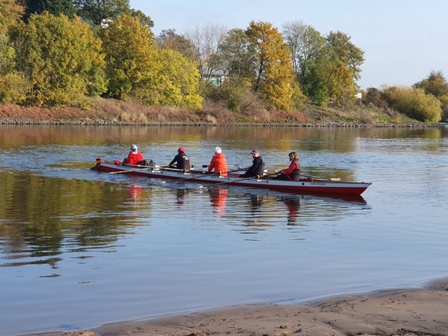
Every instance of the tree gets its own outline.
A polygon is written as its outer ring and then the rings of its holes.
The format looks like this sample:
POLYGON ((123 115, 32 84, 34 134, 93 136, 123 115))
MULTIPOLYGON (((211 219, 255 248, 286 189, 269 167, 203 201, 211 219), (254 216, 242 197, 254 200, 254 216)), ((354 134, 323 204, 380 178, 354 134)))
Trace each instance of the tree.
POLYGON ((157 38, 157 42, 161 48, 166 49, 170 49, 176 51, 180 53, 192 61, 196 61, 195 46, 186 38, 182 35, 178 35, 174 29, 170 29, 166 30, 162 30, 157 38))
POLYGON ((296 75, 303 91, 310 99, 313 103, 324 106, 331 102, 338 106, 349 106, 355 102, 355 96, 357 89, 356 84, 356 80, 360 78, 360 68, 364 60, 364 52, 351 43, 350 37, 341 32, 332 32, 326 37, 324 37, 312 27, 301 22, 295 22, 284 25, 284 35, 290 49, 296 75))
POLYGON ((194 45, 195 49, 196 63, 199 69, 201 75, 201 79, 205 82, 206 85, 213 85, 213 75, 216 71, 220 71, 213 62, 214 56, 218 53, 218 49, 228 30, 227 28, 221 25, 211 24, 205 24, 202 26, 196 26, 195 28, 187 30, 185 37, 194 45))
POLYGON ((139 10, 131 9, 130 12, 130 16, 135 17, 137 17, 140 21, 141 24, 146 26, 149 28, 150 28, 154 27, 154 23, 150 17, 146 15, 141 11, 139 10))
POLYGON ((353 74, 347 66, 342 62, 338 60, 333 68, 327 74, 327 80, 329 92, 329 96, 332 100, 332 104, 339 107, 345 106, 351 106, 355 102, 357 89, 353 78, 353 74))
POLYGON ((441 103, 443 114, 443 120, 448 120, 448 83, 444 76, 442 71, 432 71, 428 77, 428 78, 424 80, 413 85, 414 88, 419 88, 424 89, 425 93, 433 95, 441 101, 441 103))
POLYGON ((330 101, 330 95, 327 76, 333 65, 325 38, 316 30, 312 26, 296 21, 296 22, 285 24, 283 33, 290 50, 292 62, 297 80, 301 89, 308 98, 315 104, 324 106, 330 101))
POLYGON ((217 54, 215 55, 214 62, 217 67, 225 71, 228 75, 231 81, 242 81, 248 79, 253 81, 255 74, 255 59, 254 57, 255 53, 254 46, 251 42, 248 35, 242 29, 233 29, 227 33, 223 41, 219 45, 217 54))
POLYGON ((378 89, 373 87, 369 87, 368 89, 367 87, 366 93, 363 95, 362 100, 363 104, 367 105, 371 104, 374 106, 381 108, 385 108, 387 107, 387 103, 384 99, 383 97, 383 93, 378 89))
POLYGON ((153 34, 147 26, 141 24, 138 18, 134 18, 128 15, 124 15, 108 23, 108 27, 102 30, 100 35, 103 41, 103 49, 106 54, 106 60, 107 64, 106 71, 109 82, 108 96, 125 100, 127 100, 133 97, 138 97, 145 101, 157 101, 156 92, 152 92, 151 88, 156 84, 157 73, 160 71, 161 66, 153 39, 153 34))
POLYGON ((338 61, 342 62, 346 66, 351 70, 354 81, 358 80, 360 79, 361 67, 364 61, 364 51, 357 47, 349 40, 352 38, 344 33, 337 31, 339 32, 331 32, 328 34, 326 39, 328 44, 331 46, 333 54, 337 57, 338 61))
POLYGON ((25 19, 28 20, 31 14, 40 14, 46 11, 56 16, 60 14, 64 14, 69 17, 73 18, 75 11, 72 0, 25 0, 26 6, 25 19))
POLYGON ((320 57, 325 46, 326 40, 322 35, 311 26, 306 25, 302 22, 296 22, 285 24, 283 33, 285 37, 285 40, 289 47, 293 66, 298 79, 301 80, 302 76, 306 76, 310 65, 315 64, 317 59, 320 57))
POLYGON ((196 109, 201 107, 202 100, 198 93, 198 82, 199 74, 195 64, 176 51, 167 49, 158 49, 154 42, 152 33, 148 27, 140 22, 138 18, 126 15, 109 22, 108 27, 102 30, 101 35, 104 42, 104 49, 106 53, 107 73, 110 83, 108 93, 110 97, 126 100, 135 99, 149 105, 162 105, 184 107, 196 109))
POLYGON ((30 101, 38 105, 49 105, 70 104, 87 95, 98 95, 104 92, 106 88, 106 84, 103 71, 104 65, 104 56, 101 52, 101 41, 95 37, 89 26, 81 22, 79 18, 71 19, 61 13, 58 17, 45 12, 40 15, 32 15, 27 24, 21 23, 11 35, 16 47, 16 60, 18 70, 22 72, 30 83, 32 91, 29 97, 30 101))
POLYGON ((184 107, 195 109, 201 109, 202 105, 202 98, 199 94, 199 79, 200 75, 194 63, 181 54, 173 50, 167 49, 162 49, 159 54, 162 67, 157 75, 158 80, 156 81, 157 85, 152 89, 158 92, 158 100, 150 103, 157 105, 184 107))
POLYGON ((129 4, 129 0, 73 0, 74 5, 77 13, 83 20, 94 25, 99 26, 102 24, 106 24, 108 20, 113 20, 125 14, 131 14, 131 10, 129 4))
POLYGON ((281 34, 270 23, 264 22, 257 22, 252 21, 246 31, 246 33, 254 47, 255 53, 255 64, 256 74, 253 87, 255 92, 260 93, 267 108, 289 111, 293 108, 293 102, 292 97, 294 93, 293 87, 294 75, 288 47, 285 43, 281 34))
POLYGON ((15 24, 19 22, 24 12, 24 7, 17 4, 15 0, 0 0, 0 34, 7 34, 8 28, 15 24))
POLYGON ((0 0, 0 76, 5 75, 13 71, 15 66, 14 58, 15 54, 13 46, 10 42, 10 39, 8 34, 8 30, 19 22, 24 11, 23 7, 16 4, 14 0, 0 0))

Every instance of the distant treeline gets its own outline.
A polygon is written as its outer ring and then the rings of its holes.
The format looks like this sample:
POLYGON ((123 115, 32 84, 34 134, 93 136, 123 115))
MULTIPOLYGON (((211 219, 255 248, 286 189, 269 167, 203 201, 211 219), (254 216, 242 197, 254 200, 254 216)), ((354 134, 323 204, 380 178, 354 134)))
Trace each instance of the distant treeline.
POLYGON ((251 21, 246 29, 227 29, 219 25, 207 24, 179 34, 174 30, 164 30, 157 38, 150 29, 155 25, 150 17, 129 7, 129 0, 0 0, 0 102, 36 106, 54 106, 67 105, 87 107, 90 97, 100 97, 139 102, 146 105, 180 107, 201 111, 204 99, 213 101, 236 113, 243 113, 257 109, 288 112, 298 110, 306 103, 324 107, 350 108, 357 102, 383 109, 393 109, 423 122, 437 122, 448 117, 448 83, 441 72, 433 72, 425 79, 411 87, 393 87, 371 88, 362 93, 357 86, 364 60, 364 51, 354 45, 348 35, 339 31, 324 35, 300 21, 285 24, 281 32, 269 22, 251 21))

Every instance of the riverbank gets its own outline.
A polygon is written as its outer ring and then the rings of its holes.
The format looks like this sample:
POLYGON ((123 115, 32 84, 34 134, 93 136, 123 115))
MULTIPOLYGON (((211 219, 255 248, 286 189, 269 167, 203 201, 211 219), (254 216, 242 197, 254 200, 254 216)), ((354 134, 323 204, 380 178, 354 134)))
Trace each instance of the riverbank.
POLYGON ((143 336, 157 335, 162 336, 251 335, 307 335, 312 336, 381 335, 404 335, 408 336, 435 335, 448 335, 448 279, 440 279, 429 284, 427 288, 412 289, 398 289, 376 292, 363 295, 349 295, 329 298, 303 305, 276 304, 250 305, 238 307, 230 307, 213 310, 145 320, 109 324, 81 332, 58 332, 39 334, 43 336, 91 336, 102 335, 112 336, 137 334, 143 336))
POLYGON ((304 105, 300 111, 287 112, 277 111, 269 111, 262 109, 254 109, 249 113, 234 113, 212 102, 205 102, 203 109, 199 111, 177 108, 154 106, 146 106, 133 102, 126 102, 109 99, 96 98, 85 102, 78 107, 64 106, 50 108, 46 107, 21 106, 8 104, 0 104, 0 124, 9 125, 112 125, 139 125, 158 126, 162 125, 177 126, 239 126, 243 125, 260 126, 333 127, 422 127, 433 126, 409 118, 395 111, 358 105, 348 109, 324 108, 311 105, 304 105))

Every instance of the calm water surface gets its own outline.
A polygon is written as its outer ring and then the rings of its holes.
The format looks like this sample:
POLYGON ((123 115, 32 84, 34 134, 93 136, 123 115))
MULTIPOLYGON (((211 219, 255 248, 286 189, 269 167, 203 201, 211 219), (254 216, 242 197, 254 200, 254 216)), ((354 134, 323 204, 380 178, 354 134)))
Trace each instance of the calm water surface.
POLYGON ((448 128, 412 129, 348 129, 153 127, 9 126, 0 126, 0 311, 1 336, 59 330, 66 331, 86 329, 105 323, 239 304, 269 302, 299 303, 326 296, 400 287, 421 287, 429 280, 447 276, 446 263, 448 256, 448 128), (374 182, 361 198, 349 199, 296 195, 232 187, 169 182, 89 171, 97 157, 123 160, 131 143, 137 143, 144 156, 164 166, 175 156, 178 146, 184 146, 194 165, 208 164, 215 146, 221 146, 231 167, 251 165, 250 149, 259 148, 270 172, 288 166, 288 152, 299 151, 305 175, 374 182))

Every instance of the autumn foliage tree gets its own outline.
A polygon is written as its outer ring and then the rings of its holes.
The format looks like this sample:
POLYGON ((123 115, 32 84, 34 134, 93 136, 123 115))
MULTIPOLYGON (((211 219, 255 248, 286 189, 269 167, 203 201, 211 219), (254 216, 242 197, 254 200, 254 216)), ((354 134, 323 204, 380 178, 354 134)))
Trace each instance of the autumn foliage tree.
POLYGON ((254 57, 256 74, 253 86, 255 91, 260 93, 265 104, 268 109, 276 109, 286 111, 291 111, 294 105, 293 99, 294 89, 293 85, 294 79, 294 75, 289 50, 277 28, 273 27, 272 24, 265 22, 257 22, 252 21, 246 31, 250 41, 254 47, 254 57))
POLYGON ((28 84, 22 73, 16 71, 15 54, 14 46, 10 39, 9 32, 15 25, 19 23, 24 12, 24 7, 19 5, 13 0, 0 0, 0 103, 20 103, 25 100, 28 89, 28 84))
POLYGON ((194 63, 180 53, 173 50, 165 49, 161 49, 159 56, 162 65, 157 75, 158 79, 157 81, 158 85, 154 89, 158 94, 158 101, 153 103, 157 105, 185 107, 195 109, 201 109, 202 105, 202 98, 199 93, 199 82, 200 74, 194 63))
POLYGON ((56 105, 73 103, 87 95, 97 96, 103 93, 107 87, 103 71, 104 65, 104 56, 101 52, 101 41, 95 37, 89 26, 84 23, 78 18, 70 19, 63 14, 56 16, 45 12, 40 15, 32 15, 27 24, 23 23, 19 25, 12 35, 15 44, 17 69, 24 74, 31 86, 31 91, 28 97, 29 102, 39 105, 56 105))
POLYGON ((168 52, 160 51, 155 44, 151 30, 138 19, 127 15, 123 16, 110 22, 107 28, 102 30, 101 35, 104 43, 103 48, 106 54, 107 68, 106 72, 109 82, 108 96, 124 100, 136 99, 145 104, 152 105, 167 105, 183 107, 200 108, 201 104, 201 99, 198 93, 198 71, 190 61, 179 53, 174 51, 168 52))

